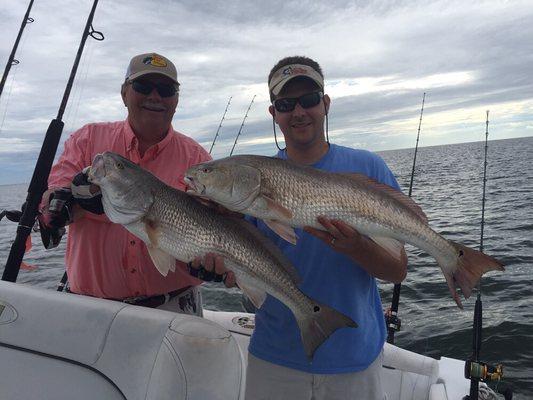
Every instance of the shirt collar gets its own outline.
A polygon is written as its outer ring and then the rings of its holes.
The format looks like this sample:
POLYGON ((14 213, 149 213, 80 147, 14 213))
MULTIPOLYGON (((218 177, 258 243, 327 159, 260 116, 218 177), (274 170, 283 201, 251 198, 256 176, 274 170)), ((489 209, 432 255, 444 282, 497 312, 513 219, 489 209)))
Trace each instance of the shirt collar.
MULTIPOLYGON (((328 151, 322 156, 319 160, 309 166, 316 168, 320 168, 326 163, 333 157, 336 150, 336 145, 331 143, 329 143, 328 151)), ((287 151, 285 147, 284 149, 278 151, 276 157, 279 158, 286 160, 288 159, 287 151)))
MULTIPOLYGON (((132 151, 133 149, 138 150, 138 140, 130 125, 128 119, 125 122, 125 134, 126 146, 128 151, 132 151)), ((160 153, 165 146, 172 140, 174 131, 172 126, 170 126, 168 131, 164 138, 159 142, 149 148, 145 154, 145 155, 149 153, 156 155, 160 153)))

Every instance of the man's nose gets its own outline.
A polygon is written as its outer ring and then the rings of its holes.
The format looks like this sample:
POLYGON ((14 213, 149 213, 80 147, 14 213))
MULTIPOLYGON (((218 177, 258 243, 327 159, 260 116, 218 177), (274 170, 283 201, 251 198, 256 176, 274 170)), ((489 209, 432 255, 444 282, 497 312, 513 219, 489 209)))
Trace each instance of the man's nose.
POLYGON ((151 91, 146 97, 154 100, 161 100, 162 98, 158 91, 156 87, 154 86, 151 91))
POLYGON ((297 103, 296 103, 295 107, 292 113, 293 116, 301 116, 306 114, 307 113, 305 109, 301 106, 299 102, 297 103))

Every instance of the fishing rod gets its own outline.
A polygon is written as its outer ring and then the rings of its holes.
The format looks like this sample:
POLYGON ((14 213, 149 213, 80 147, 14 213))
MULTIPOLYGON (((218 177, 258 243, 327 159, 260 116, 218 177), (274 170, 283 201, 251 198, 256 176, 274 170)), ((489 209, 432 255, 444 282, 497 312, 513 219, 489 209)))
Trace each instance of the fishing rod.
POLYGON ((240 135, 246 119, 249 111, 256 96, 257 95, 254 95, 250 103, 246 112, 243 120, 239 130, 236 137, 232 148, 230 154, 231 157, 237 143, 237 141, 240 135))
POLYGON ((216 132, 214 139, 211 145, 211 147, 209 151, 209 154, 211 154, 213 148, 216 140, 218 136, 220 128, 221 128, 223 122, 232 98, 232 96, 230 96, 221 120, 216 132))
POLYGON ((5 267, 2 277, 4 281, 16 282, 21 264, 25 251, 25 243, 35 223, 38 212, 38 208, 43 194, 47 188, 47 182, 64 126, 62 119, 73 84, 74 80, 86 41, 89 36, 99 41, 104 40, 103 34, 93 29, 92 23, 98 2, 98 0, 94 0, 92 8, 88 17, 77 53, 56 119, 52 120, 47 130, 28 190, 28 194, 25 202, 22 207, 15 240, 12 245, 5 267))
POLYGON ((12 50, 5 68, 2 78, 0 82, 0 98, 3 91, 7 77, 12 66, 19 64, 19 60, 15 59, 15 55, 23 32, 27 24, 34 22, 34 19, 29 16, 34 0, 30 0, 30 2, 24 17, 12 50))
MULTIPOLYGON (((394 338, 395 332, 399 331, 401 327, 401 320, 398 316, 398 311, 401 288, 401 283, 399 283, 394 285, 392 301, 390 309, 386 316, 387 333, 387 342, 394 345, 394 338)), ((410 182, 408 196, 411 197, 412 193, 418 147, 423 113, 426 93, 424 91, 420 115, 417 135, 410 182)))
MULTIPOLYGON (((479 400, 479 382, 487 382, 500 381, 503 377, 503 368, 501 364, 494 366, 480 361, 480 357, 482 338, 482 312, 481 289, 481 278, 477 285, 477 295, 474 312, 473 327, 472 354, 470 358, 466 360, 464 373, 466 379, 470 379, 470 388, 469 395, 464 397, 463 400, 479 400)), ((486 114, 485 148, 484 157, 483 184, 481 223, 481 231, 479 251, 483 253, 484 241, 484 228, 485 222, 484 218, 485 212, 486 195, 488 139, 489 111, 487 109, 486 114)), ((512 389, 506 386, 497 391, 503 394, 506 400, 512 399, 512 389)))

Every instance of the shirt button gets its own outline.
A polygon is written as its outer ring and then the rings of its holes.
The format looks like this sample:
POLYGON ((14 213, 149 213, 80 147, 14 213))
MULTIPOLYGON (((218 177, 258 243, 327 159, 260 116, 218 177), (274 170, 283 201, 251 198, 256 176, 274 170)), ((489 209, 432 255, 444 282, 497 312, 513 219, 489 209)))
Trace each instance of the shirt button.
POLYGON ((131 240, 130 243, 132 246, 135 245, 136 241, 135 243, 135 240, 131 240))

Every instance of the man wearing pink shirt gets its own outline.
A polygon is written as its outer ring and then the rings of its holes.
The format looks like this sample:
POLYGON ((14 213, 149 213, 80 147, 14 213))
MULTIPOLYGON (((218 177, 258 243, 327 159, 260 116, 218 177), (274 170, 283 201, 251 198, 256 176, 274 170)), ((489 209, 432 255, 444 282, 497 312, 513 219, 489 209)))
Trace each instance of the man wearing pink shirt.
MULTIPOLYGON (((127 120, 118 122, 91 123, 74 132, 66 142, 63 153, 52 169, 48 183, 49 193, 58 188, 70 187, 75 177, 72 193, 86 211, 75 204, 69 231, 66 254, 66 266, 70 289, 74 293, 124 301, 130 303, 187 313, 201 315, 202 308, 198 285, 202 282, 191 276, 184 263, 178 262, 176 270, 163 277, 154 266, 143 242, 120 225, 111 223, 99 207, 97 187, 78 184, 84 178, 80 171, 89 166, 96 154, 112 150, 145 168, 167 184, 180 190, 185 190, 183 175, 189 166, 211 159, 209 154, 194 140, 174 130, 171 123, 179 99, 179 86, 176 69, 172 62, 159 54, 149 53, 133 57, 126 72, 126 77, 121 89, 122 99, 128 111, 127 120)), ((48 209, 45 203, 43 214, 46 222, 48 209)))

